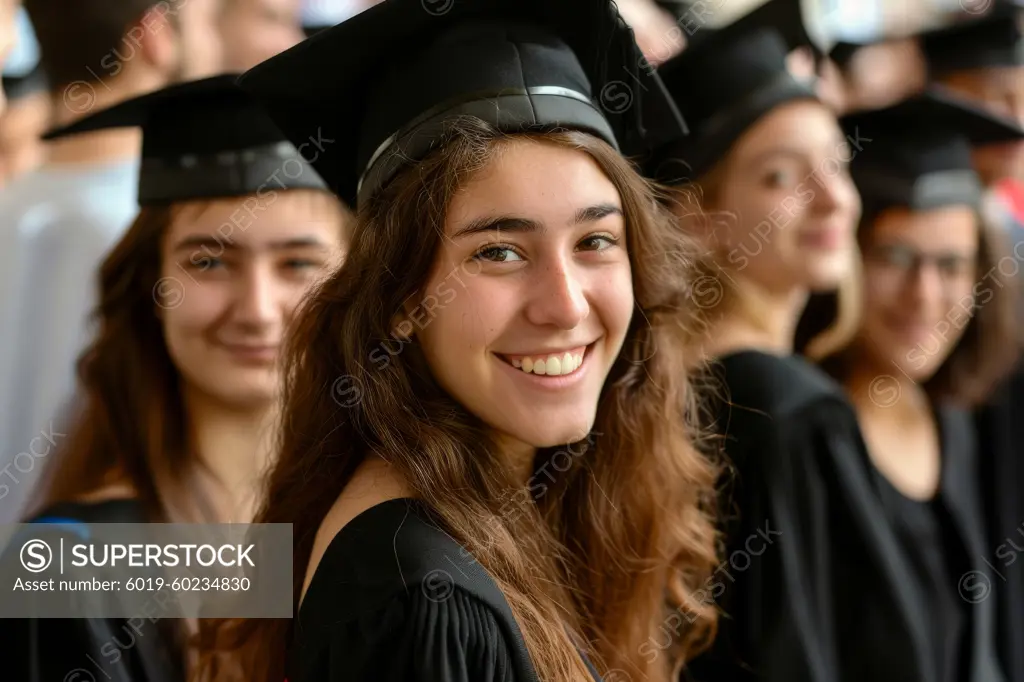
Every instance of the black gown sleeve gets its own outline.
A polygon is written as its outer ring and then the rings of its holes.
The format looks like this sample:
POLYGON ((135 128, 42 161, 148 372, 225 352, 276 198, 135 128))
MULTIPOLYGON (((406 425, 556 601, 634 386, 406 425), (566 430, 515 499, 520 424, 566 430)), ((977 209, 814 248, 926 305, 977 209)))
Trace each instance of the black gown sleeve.
POLYGON ((509 647, 497 618, 491 608, 470 594, 456 587, 447 594, 438 594, 411 585, 407 592, 391 600, 379 612, 334 625, 325 644, 293 650, 292 658, 294 666, 288 682, 519 682, 515 675, 509 647))

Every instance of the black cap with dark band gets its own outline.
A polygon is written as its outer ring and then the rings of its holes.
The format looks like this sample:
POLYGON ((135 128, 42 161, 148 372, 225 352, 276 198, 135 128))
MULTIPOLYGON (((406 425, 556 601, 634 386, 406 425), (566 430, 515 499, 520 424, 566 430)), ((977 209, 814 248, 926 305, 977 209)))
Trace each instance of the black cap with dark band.
POLYGON ((933 76, 940 76, 956 71, 983 68, 1015 66, 1024 65, 1024 28, 1022 24, 1022 8, 1019 3, 1008 0, 994 0, 994 6, 981 18, 958 23, 921 35, 921 46, 933 76))
MULTIPOLYGON (((51 140, 77 134, 122 127, 142 127, 142 158, 139 176, 139 205, 159 205, 182 201, 248 195, 265 188, 288 189, 326 189, 325 183, 253 99, 236 85, 237 74, 228 74, 201 80, 179 84, 120 103, 45 135, 44 139, 51 140)), ((325 153, 314 145, 317 136, 310 139, 311 154, 325 153)))
POLYGON ((417 0, 387 0, 248 71, 238 82, 260 100, 292 141, 305 139, 320 128, 339 144, 313 163, 335 192, 349 204, 364 204, 403 167, 423 158, 443 137, 447 124, 465 115, 477 117, 507 132, 564 128, 581 130, 599 137, 628 156, 644 153, 657 144, 685 133, 685 124, 655 73, 647 65, 629 30, 610 0, 451 0, 435 7, 417 0))
POLYGON ((896 206, 922 211, 962 204, 977 206, 984 190, 974 169, 971 152, 974 146, 1024 139, 1024 130, 1014 121, 996 116, 967 100, 935 87, 924 93, 884 109, 860 112, 845 117, 840 121, 848 133, 863 141, 863 147, 850 162, 851 174, 865 202, 876 210, 896 206))

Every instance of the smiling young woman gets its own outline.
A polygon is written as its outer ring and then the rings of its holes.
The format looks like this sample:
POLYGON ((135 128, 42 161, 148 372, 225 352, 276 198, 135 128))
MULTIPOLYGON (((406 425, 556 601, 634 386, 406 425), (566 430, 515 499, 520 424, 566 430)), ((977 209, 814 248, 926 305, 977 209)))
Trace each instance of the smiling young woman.
POLYGON ((324 155, 325 173, 341 196, 358 198, 358 219, 347 263, 313 298, 294 330, 282 445, 259 521, 293 523, 296 621, 210 624, 207 679, 320 681, 346 679, 459 681, 594 680, 609 672, 668 682, 713 632, 714 611, 695 594, 716 563, 712 510, 716 468, 697 450, 687 419, 693 396, 688 383, 691 269, 693 246, 659 206, 652 188, 620 154, 641 151, 655 135, 680 134, 680 124, 655 75, 640 70, 637 46, 610 2, 510 1, 458 4, 441 17, 427 16, 417 1, 388 0, 256 69, 240 81, 263 99, 293 140, 303 139, 323 124, 328 137, 350 138, 336 156, 324 155), (640 78, 632 108, 616 115, 596 108, 592 94, 627 78, 640 78), (348 64, 331 79, 321 76, 323 64, 348 64), (344 378, 343 406, 329 389, 344 378), (385 53, 382 44, 406 47, 385 53))

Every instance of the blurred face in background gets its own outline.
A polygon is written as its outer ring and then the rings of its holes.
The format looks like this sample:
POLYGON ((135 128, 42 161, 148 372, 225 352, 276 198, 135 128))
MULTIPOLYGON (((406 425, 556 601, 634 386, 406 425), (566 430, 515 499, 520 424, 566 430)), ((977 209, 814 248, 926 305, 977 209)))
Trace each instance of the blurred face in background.
POLYGON ((225 199, 181 205, 164 237, 161 282, 166 286, 166 302, 158 309, 169 353, 189 391, 230 409, 261 409, 277 398, 280 380, 279 354, 287 327, 308 290, 340 263, 343 253, 343 211, 332 195, 311 190, 278 191, 275 199, 246 218, 245 199, 225 199))
MULTIPOLYGON (((940 80, 943 85, 980 103, 995 114, 1011 118, 1024 125, 1024 66, 1004 66, 960 71, 949 74, 940 80)), ((1012 142, 978 148, 975 152, 975 164, 985 183, 991 184, 1005 178, 1024 180, 1024 142, 1012 142)))
POLYGON ((728 268, 738 276, 775 295, 786 295, 796 289, 833 290, 850 274, 856 252, 854 235, 861 208, 859 196, 847 170, 852 151, 832 112, 819 101, 805 100, 779 106, 750 128, 733 146, 708 186, 708 209, 729 213, 736 218, 716 222, 713 249, 723 254, 728 268))
POLYGON ((228 72, 244 71, 276 55, 302 41, 305 36, 302 30, 301 21, 302 0, 224 0, 219 24, 225 47, 225 67, 228 72))
POLYGON ((188 0, 180 6, 177 18, 182 50, 180 80, 187 81, 212 76, 223 72, 224 57, 222 40, 218 30, 218 21, 222 0, 188 0))
POLYGON ((923 382, 932 377, 959 342, 974 311, 975 303, 974 292, 979 249, 979 228, 974 210, 968 206, 953 206, 928 211, 888 210, 875 221, 863 246, 864 262, 864 307, 861 330, 858 335, 859 346, 877 367, 896 365, 914 381, 923 382))
POLYGON ((864 46, 851 57, 846 72, 847 109, 869 109, 882 108, 902 100, 923 89, 927 81, 927 65, 915 39, 900 39, 864 46))

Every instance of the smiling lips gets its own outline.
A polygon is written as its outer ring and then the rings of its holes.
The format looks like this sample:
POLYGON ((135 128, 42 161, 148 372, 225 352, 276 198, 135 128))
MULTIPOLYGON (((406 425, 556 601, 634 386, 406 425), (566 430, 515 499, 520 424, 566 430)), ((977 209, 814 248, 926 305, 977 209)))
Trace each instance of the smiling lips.
POLYGON ((538 375, 561 376, 573 374, 582 364, 588 346, 574 348, 549 354, 527 356, 521 355, 503 355, 502 357, 510 364, 526 373, 538 375))

